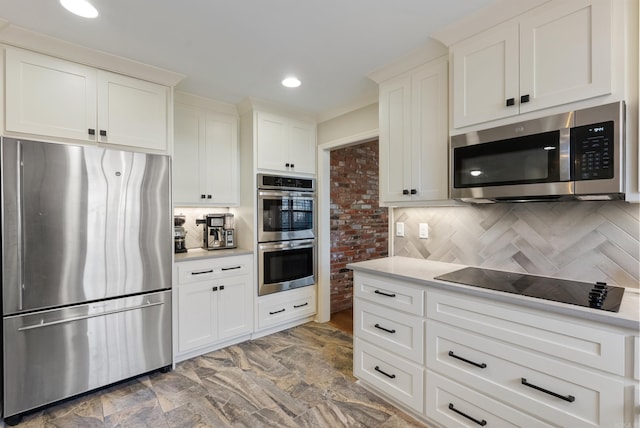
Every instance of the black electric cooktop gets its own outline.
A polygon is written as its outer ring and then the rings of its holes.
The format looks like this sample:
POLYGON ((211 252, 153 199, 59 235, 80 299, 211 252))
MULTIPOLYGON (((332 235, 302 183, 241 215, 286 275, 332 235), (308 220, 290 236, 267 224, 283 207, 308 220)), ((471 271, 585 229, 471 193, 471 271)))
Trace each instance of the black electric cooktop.
POLYGON ((611 286, 601 282, 593 284, 582 282, 544 277, 532 275, 499 271, 472 267, 459 270, 435 277, 435 279, 484 288, 564 303, 614 312, 618 312, 624 291, 624 287, 611 286))

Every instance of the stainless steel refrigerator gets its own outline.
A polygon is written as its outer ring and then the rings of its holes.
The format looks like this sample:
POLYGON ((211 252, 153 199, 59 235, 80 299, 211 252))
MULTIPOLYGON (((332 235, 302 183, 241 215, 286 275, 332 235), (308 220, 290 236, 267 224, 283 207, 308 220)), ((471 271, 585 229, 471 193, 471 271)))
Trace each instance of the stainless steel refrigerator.
POLYGON ((168 157, 100 148, 38 142, 3 138, 1 142, 3 364, 3 417, 15 421, 23 412, 136 375, 169 366, 172 362, 171 347, 171 296, 172 230, 170 196, 170 163, 168 157))

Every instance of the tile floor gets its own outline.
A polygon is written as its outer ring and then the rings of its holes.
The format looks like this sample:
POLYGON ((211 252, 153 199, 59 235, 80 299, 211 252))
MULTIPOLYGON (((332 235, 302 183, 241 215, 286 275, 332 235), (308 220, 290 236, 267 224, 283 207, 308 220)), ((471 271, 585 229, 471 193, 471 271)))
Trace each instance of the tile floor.
POLYGON ((356 384, 352 374, 352 336, 329 324, 308 323, 285 331, 213 352, 178 364, 175 370, 165 374, 157 372, 27 415, 17 427, 315 427, 377 427, 386 428, 423 426, 356 384))

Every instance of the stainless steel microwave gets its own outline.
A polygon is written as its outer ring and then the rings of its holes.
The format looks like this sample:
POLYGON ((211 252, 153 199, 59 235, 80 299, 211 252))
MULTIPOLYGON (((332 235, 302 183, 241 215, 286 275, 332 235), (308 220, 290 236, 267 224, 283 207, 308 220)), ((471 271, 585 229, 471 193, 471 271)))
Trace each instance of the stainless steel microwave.
POLYGON ((453 136, 451 140, 451 198, 468 202, 527 201, 536 200, 545 201, 578 199, 587 200, 607 200, 624 199, 625 102, 617 102, 596 107, 569 112, 485 130, 453 136))

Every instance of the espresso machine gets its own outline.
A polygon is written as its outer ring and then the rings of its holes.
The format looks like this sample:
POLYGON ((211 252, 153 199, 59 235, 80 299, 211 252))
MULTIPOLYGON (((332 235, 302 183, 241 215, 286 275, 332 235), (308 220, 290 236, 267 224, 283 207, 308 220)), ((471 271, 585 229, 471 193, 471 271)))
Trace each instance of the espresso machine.
POLYGON ((226 213, 228 214, 206 214, 203 219, 197 219, 195 224, 202 224, 204 228, 203 233, 203 248, 207 250, 225 249, 234 248, 236 247, 235 239, 234 218, 233 214, 226 213))
POLYGON ((188 251, 185 244, 186 234, 187 233, 183 225, 184 225, 186 220, 184 215, 174 215, 174 253, 183 253, 188 251))

